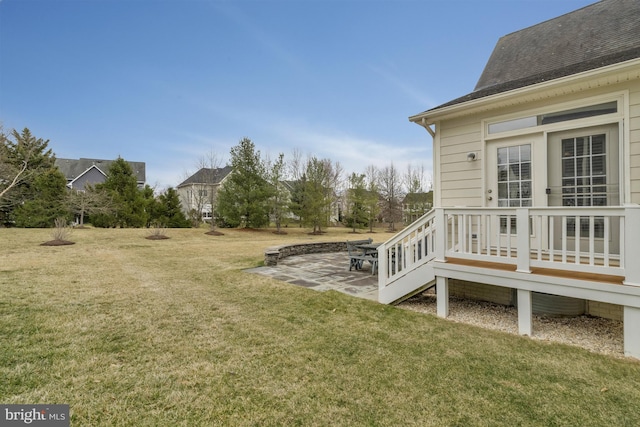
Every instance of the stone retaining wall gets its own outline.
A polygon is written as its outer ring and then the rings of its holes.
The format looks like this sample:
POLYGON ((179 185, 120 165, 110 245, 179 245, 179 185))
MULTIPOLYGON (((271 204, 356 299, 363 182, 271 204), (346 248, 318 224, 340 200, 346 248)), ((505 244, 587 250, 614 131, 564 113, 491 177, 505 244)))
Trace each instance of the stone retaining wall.
POLYGON ((346 241, 340 242, 327 242, 305 243, 294 244, 271 247, 265 250, 265 266, 276 266, 279 260, 290 256, 316 253, 323 253, 347 251, 346 241))

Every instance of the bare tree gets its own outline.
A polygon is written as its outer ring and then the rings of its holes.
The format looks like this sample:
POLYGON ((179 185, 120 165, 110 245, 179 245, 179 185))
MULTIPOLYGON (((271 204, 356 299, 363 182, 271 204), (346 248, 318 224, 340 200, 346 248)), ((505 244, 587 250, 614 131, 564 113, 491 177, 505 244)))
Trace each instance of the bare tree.
POLYGON ((108 192, 102 191, 96 191, 94 187, 87 184, 84 190, 76 190, 72 189, 67 196, 67 205, 72 213, 78 217, 78 226, 83 228, 85 215, 98 214, 108 214, 112 212, 114 208, 114 202, 112 197, 108 192))
POLYGON ((301 179, 305 172, 306 165, 303 159, 302 151, 298 148, 294 148, 292 152, 291 159, 288 163, 289 174, 293 180, 297 181, 301 179))
POLYGON ((379 184, 378 184, 380 172, 374 165, 370 165, 365 170, 365 178, 367 193, 365 204, 367 219, 369 226, 369 231, 373 233, 373 227, 378 215, 380 212, 380 201, 379 184))
POLYGON ((395 231, 395 223, 402 219, 401 205, 402 193, 401 179, 398 171, 391 162, 391 165, 382 169, 379 176, 379 187, 381 196, 383 200, 382 213, 384 219, 389 225, 390 230, 395 231))
POLYGON ((218 172, 223 163, 222 159, 214 152, 212 151, 200 157, 195 163, 196 173, 185 173, 185 181, 192 180, 189 184, 188 189, 181 193, 181 202, 188 210, 187 214, 189 219, 194 227, 199 227, 203 220, 203 216, 208 217, 211 228, 215 228, 215 221, 214 217, 217 194, 215 186, 218 172))

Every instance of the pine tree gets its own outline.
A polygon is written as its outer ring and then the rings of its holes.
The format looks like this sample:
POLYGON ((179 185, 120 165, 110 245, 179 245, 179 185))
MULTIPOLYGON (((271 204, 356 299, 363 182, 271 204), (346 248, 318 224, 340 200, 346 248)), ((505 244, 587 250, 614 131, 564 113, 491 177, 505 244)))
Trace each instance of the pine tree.
POLYGON ((225 225, 232 227, 238 226, 259 228, 269 224, 269 200, 273 191, 268 182, 264 163, 260 158, 260 152, 256 151, 253 142, 247 138, 243 138, 237 145, 231 148, 231 162, 232 172, 219 190, 217 208, 218 214, 225 225))
POLYGON ((187 228, 191 226, 190 221, 185 217, 177 191, 173 188, 168 188, 165 192, 158 197, 158 210, 159 215, 157 219, 159 224, 166 227, 175 228, 187 228))
POLYGON ((66 212, 61 207, 65 194, 66 181, 64 177, 55 166, 55 157, 52 150, 48 148, 49 141, 34 137, 27 127, 20 133, 13 129, 9 135, 0 132, 0 195, 0 221, 5 224, 12 223, 30 227, 53 226, 53 219, 61 215, 66 216, 66 212))
POLYGON ((102 213, 91 217, 93 225, 100 227, 143 227, 147 225, 149 215, 146 211, 146 198, 137 186, 137 180, 129 163, 120 157, 110 165, 105 182, 96 185, 96 189, 106 192, 112 199, 114 204, 114 209, 112 213, 102 213))

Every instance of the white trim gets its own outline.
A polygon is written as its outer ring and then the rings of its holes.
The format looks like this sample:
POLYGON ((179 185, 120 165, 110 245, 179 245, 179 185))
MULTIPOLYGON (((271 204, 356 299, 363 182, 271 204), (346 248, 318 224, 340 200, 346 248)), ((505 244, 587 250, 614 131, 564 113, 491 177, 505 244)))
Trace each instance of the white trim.
POLYGON ((77 176, 77 177, 70 181, 67 185, 69 188, 73 188, 73 184, 79 179, 83 176, 87 174, 90 170, 94 168, 97 170, 106 178, 107 176, 101 169, 94 164, 88 168, 83 172, 77 176))
POLYGON ((485 140, 499 139, 539 132, 554 132, 590 126, 599 124, 614 123, 628 116, 629 90, 624 90, 607 94, 552 104, 543 109, 537 108, 533 108, 496 116, 489 117, 482 120, 482 135, 485 140), (618 111, 614 113, 589 117, 581 119, 571 120, 544 125, 540 125, 516 130, 490 134, 488 132, 488 126, 493 123, 546 114, 583 107, 600 104, 614 101, 618 103, 618 111), (625 103, 628 107, 625 109, 625 103))

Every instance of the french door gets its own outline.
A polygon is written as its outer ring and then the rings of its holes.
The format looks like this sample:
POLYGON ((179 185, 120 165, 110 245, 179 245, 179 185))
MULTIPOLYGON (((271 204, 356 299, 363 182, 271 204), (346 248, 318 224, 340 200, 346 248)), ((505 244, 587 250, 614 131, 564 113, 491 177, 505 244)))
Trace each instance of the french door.
MULTIPOLYGON (((511 208, 539 206, 544 194, 544 171, 546 149, 542 134, 511 138, 507 140, 492 141, 487 144, 487 185, 485 206, 490 207, 507 207, 511 208)), ((499 216, 492 225, 492 229, 498 231, 500 238, 500 246, 515 246, 516 235, 527 228, 518 228, 515 216, 499 216)), ((530 224, 530 235, 536 240, 537 231, 533 229, 533 224, 530 224)))
MULTIPOLYGON (((594 207, 619 205, 620 197, 619 176, 620 172, 618 124, 548 134, 548 205, 568 207, 594 207)), ((615 231, 619 226, 619 221, 613 220, 606 225, 612 232, 605 236, 605 218, 595 217, 592 225, 588 216, 578 218, 572 217, 567 218, 564 231, 558 217, 554 223, 554 245, 558 244, 563 231, 567 234, 568 246, 575 248, 575 239, 580 239, 579 246, 581 250, 586 250, 592 233, 595 240, 596 250, 603 247, 605 237, 609 240, 609 248, 615 252, 619 252, 619 238, 615 231)))

